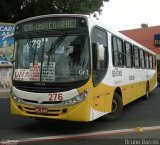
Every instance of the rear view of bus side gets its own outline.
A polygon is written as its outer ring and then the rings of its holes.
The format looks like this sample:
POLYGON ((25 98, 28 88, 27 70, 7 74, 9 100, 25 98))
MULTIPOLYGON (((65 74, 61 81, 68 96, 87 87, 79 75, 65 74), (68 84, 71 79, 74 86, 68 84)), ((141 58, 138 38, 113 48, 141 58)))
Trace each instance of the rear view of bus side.
POLYGON ((104 24, 98 20, 89 16, 81 15, 47 15, 30 18, 16 23, 15 36, 15 58, 12 81, 13 84, 11 102, 11 110, 12 114, 38 118, 47 118, 63 120, 80 121, 92 121, 100 117, 104 118, 106 120, 114 120, 119 118, 123 110, 123 106, 141 97, 148 99, 151 91, 155 88, 157 83, 156 72, 156 60, 155 53, 123 35, 110 29, 104 24))

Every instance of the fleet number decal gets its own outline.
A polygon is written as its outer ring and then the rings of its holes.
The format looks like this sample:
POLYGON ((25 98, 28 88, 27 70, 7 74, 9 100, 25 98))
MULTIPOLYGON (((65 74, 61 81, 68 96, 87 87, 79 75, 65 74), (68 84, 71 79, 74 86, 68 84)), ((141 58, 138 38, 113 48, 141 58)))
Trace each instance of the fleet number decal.
POLYGON ((63 100, 63 96, 62 93, 50 93, 48 94, 49 98, 49 101, 62 101, 63 100))

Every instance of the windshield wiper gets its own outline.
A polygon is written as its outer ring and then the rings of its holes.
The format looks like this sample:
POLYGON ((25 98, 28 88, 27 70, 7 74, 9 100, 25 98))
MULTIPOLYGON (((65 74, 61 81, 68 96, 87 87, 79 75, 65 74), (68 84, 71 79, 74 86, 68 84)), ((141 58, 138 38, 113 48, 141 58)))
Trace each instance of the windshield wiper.
POLYGON ((48 56, 51 56, 55 51, 61 43, 65 38, 67 34, 67 32, 62 32, 64 33, 60 33, 62 34, 57 38, 55 42, 51 44, 51 46, 47 53, 48 56))
POLYGON ((61 43, 65 38, 67 34, 67 32, 62 32, 64 33, 60 33, 62 34, 57 38, 55 42, 51 44, 51 46, 46 55, 48 55, 47 67, 48 65, 49 67, 50 58, 52 55, 56 50, 61 43))

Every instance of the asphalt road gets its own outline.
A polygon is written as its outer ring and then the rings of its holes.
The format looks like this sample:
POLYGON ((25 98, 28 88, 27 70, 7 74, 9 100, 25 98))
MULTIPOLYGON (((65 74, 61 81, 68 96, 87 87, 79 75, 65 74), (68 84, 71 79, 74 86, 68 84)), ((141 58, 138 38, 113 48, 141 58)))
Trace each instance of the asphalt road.
POLYGON ((121 144, 133 144, 132 139, 136 139, 138 143, 146 144, 149 142, 145 142, 141 139, 152 139, 150 143, 155 144, 160 144, 160 129, 156 129, 147 131, 143 131, 143 127, 147 127, 160 126, 160 88, 156 88, 152 93, 148 100, 139 99, 130 104, 125 107, 122 115, 119 120, 114 121, 110 122, 106 122, 101 119, 91 122, 86 123, 80 122, 57 121, 47 120, 41 122, 37 121, 32 118, 23 117, 19 116, 14 116, 10 114, 10 109, 9 98, 0 98, 0 138, 1 144, 7 144, 7 140, 11 140, 10 144, 14 144, 18 140, 22 140, 22 144, 25 143, 25 139, 32 138, 36 138, 41 140, 34 141, 29 143, 30 144, 32 143, 36 145, 47 144, 53 144, 53 139, 55 145, 62 144, 70 144, 74 145, 87 143, 87 145, 92 144, 100 145, 107 144, 121 144), (83 135, 76 138, 73 137, 73 136, 66 139, 58 139, 53 137, 67 135, 78 135, 80 134, 83 135), (106 133, 106 131, 120 130, 131 129, 132 127, 134 131, 125 131, 121 133, 106 133), (86 133, 91 133, 92 135, 82 136, 86 133), (101 132, 101 134, 97 136, 97 132, 101 132), (92 133, 96 131, 96 135, 94 135, 92 133), (53 138, 41 138, 44 137, 52 137, 53 138), (126 140, 130 138, 132 140, 126 140), (152 142, 155 140, 157 142, 152 142))

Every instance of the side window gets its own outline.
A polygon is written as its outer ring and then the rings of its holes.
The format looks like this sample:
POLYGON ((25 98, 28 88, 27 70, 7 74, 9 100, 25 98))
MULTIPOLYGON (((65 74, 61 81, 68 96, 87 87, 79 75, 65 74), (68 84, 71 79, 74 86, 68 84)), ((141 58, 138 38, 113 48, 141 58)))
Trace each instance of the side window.
POLYGON ((108 63, 107 50, 108 46, 106 45, 108 44, 107 39, 107 33, 104 31, 100 29, 95 27, 94 29, 93 27, 91 39, 92 43, 93 60, 93 80, 94 86, 98 85, 103 78, 104 78, 106 71, 108 63))
POLYGON ((149 67, 149 63, 148 52, 145 52, 145 61, 146 69, 150 68, 149 67))
POLYGON ((153 61, 152 60, 153 64, 153 69, 156 69, 156 65, 158 65, 157 62, 156 57, 154 55, 152 59, 153 61))
POLYGON ((118 51, 116 50, 118 50, 117 46, 118 48, 117 43, 117 39, 114 37, 112 37, 112 50, 113 64, 114 66, 118 66, 119 61, 118 58, 118 51))
POLYGON ((140 50, 140 64, 141 68, 145 68, 144 58, 144 54, 143 50, 140 50))
POLYGON ((152 69, 153 69, 153 61, 152 56, 153 55, 149 54, 149 68, 152 69))
POLYGON ((132 67, 132 45, 126 42, 125 45, 126 59, 126 67, 132 67))
POLYGON ((134 46, 133 48, 133 52, 134 58, 133 56, 134 61, 134 65, 135 67, 139 67, 139 51, 138 47, 134 46))
POLYGON ((112 38, 112 51, 113 65, 116 66, 123 66, 124 65, 124 61, 123 58, 124 60, 123 47, 123 41, 120 39, 114 36, 112 38))

